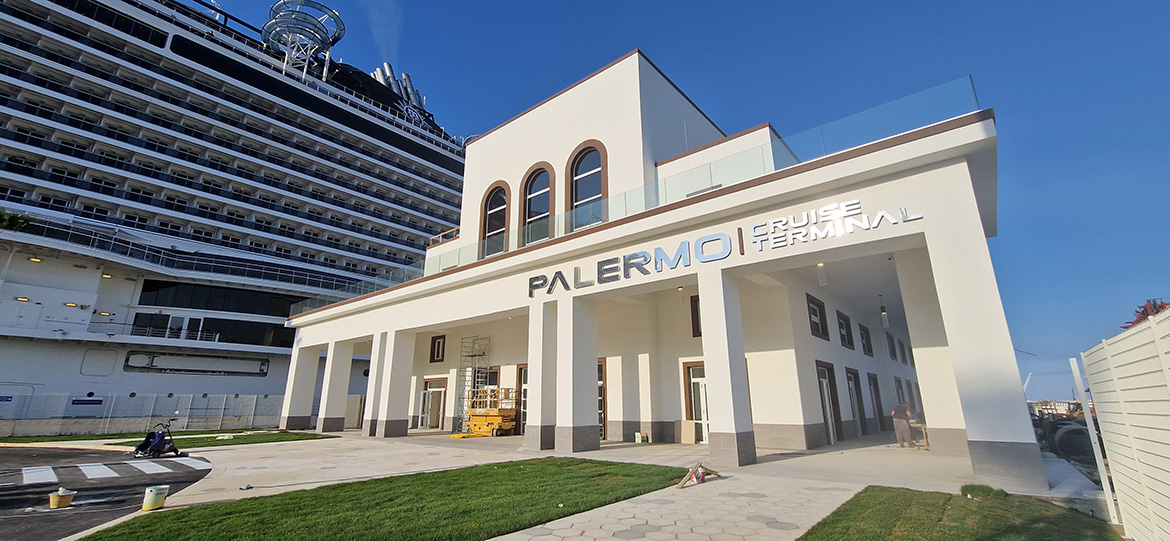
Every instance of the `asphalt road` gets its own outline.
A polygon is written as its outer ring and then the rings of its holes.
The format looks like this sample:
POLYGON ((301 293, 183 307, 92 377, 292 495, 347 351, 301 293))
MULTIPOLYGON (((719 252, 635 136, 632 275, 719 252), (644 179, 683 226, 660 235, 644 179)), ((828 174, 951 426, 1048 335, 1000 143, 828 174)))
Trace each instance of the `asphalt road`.
POLYGON ((0 539, 8 541, 56 540, 140 510, 146 487, 169 484, 169 494, 173 494, 199 480, 210 472, 210 464, 198 458, 183 458, 135 459, 124 451, 98 451, 25 447, 0 447, 0 539), (49 495, 60 487, 78 492, 69 508, 49 509, 49 495))

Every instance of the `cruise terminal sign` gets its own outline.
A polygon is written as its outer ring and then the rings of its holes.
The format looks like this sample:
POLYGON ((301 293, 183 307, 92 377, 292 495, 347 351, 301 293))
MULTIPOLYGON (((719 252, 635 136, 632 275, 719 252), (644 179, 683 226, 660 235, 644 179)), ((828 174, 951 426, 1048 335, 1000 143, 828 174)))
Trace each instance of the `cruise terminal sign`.
POLYGON ((543 274, 530 277, 528 281, 528 295, 531 299, 542 290, 547 296, 559 288, 569 291, 630 279, 638 275, 646 276, 684 267, 727 259, 736 250, 741 256, 751 251, 775 250, 876 229, 887 224, 891 226, 922 219, 922 214, 911 214, 906 207, 900 207, 897 214, 882 210, 872 214, 863 213, 861 201, 854 199, 756 223, 747 228, 747 239, 743 227, 736 228, 734 239, 730 233, 719 232, 702 236, 693 240, 684 240, 670 249, 660 247, 596 261, 595 272, 583 272, 579 265, 567 274, 558 270, 549 275, 543 274))

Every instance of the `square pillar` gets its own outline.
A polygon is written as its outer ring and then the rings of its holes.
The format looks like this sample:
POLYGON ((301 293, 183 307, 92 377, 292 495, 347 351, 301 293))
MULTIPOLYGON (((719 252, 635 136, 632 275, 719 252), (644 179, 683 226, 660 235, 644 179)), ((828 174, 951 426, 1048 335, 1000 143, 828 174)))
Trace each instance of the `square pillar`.
MULTIPOLYGON (((940 209, 926 219, 936 220, 926 234, 926 256, 929 262, 964 421, 973 471, 980 482, 1015 492, 1047 493, 1049 489, 1046 475, 1027 409, 1017 364, 977 204, 969 182, 958 182, 941 187, 949 190, 939 197, 940 209)), ((919 258, 921 268, 922 255, 898 253, 895 257, 919 258)), ((922 360, 915 356, 920 370, 922 360)))
POLYGON ((363 415, 363 431, 369 436, 376 436, 379 405, 382 398, 381 392, 382 390, 381 383, 385 366, 387 332, 373 334, 371 346, 369 377, 367 382, 366 399, 363 415))
POLYGON ((718 269, 704 270, 698 276, 704 364, 707 386, 708 412, 710 425, 709 440, 710 453, 713 460, 738 466, 754 464, 757 460, 748 386, 747 365, 738 279, 718 269))
POLYGON ((557 336, 556 302, 548 302, 530 306, 528 322, 528 349, 527 422, 525 427, 524 448, 534 450, 554 449, 555 444, 556 409, 557 336))
POLYGON ((286 430, 301 430, 310 428, 312 424, 312 409, 318 364, 321 351, 321 347, 302 347, 293 349, 286 384, 286 390, 283 398, 282 411, 279 427, 286 430))
POLYGON ((598 332, 596 304, 591 300, 570 298, 558 301, 557 315, 556 366, 556 412, 555 449, 559 452, 576 452, 600 449, 600 428, 597 412, 597 376, 598 354, 597 340, 598 332))
POLYGON ((344 430, 348 396, 350 373, 353 360, 353 342, 332 342, 328 345, 325 371, 319 409, 317 431, 322 432, 332 432, 344 430))
POLYGON ((944 454, 969 455, 966 426, 945 329, 943 322, 928 254, 924 247, 895 253, 895 265, 919 382, 921 386, 922 409, 925 414, 933 451, 944 454))
POLYGON ((376 433, 378 437, 406 436, 410 423, 409 407, 414 363, 414 353, 417 334, 413 332, 396 331, 388 333, 385 347, 386 353, 380 385, 381 385, 376 433))

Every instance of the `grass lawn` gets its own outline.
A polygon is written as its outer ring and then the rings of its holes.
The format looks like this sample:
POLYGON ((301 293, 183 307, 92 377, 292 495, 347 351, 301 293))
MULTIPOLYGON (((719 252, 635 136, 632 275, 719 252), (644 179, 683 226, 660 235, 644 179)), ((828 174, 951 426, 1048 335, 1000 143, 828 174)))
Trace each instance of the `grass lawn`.
MULTIPOLYGON (((112 434, 84 434, 41 436, 1 437, 0 443, 24 443, 70 441, 83 441, 105 439, 114 439, 137 438, 141 441, 147 431, 142 431, 112 434)), ((224 430, 205 430, 173 431, 172 435, 176 436, 187 435, 196 435, 230 433, 237 433, 245 431, 241 429, 226 429, 224 430)))
POLYGON ((1122 540, 1106 522, 1038 499, 1021 496, 987 497, 975 500, 959 495, 896 488, 869 486, 811 529, 799 539, 812 541, 847 539, 860 541, 869 540, 1095 540, 1122 540))
MULTIPOLYGON (((180 437, 175 433, 175 443, 180 449, 212 447, 231 445, 308 440, 335 438, 339 436, 300 432, 272 432, 255 434, 236 435, 231 439, 219 439, 215 436, 199 437, 180 437)), ((107 443, 106 445, 135 447, 144 440, 140 439, 107 443)))
POLYGON ((193 540, 222 539, 242 540, 273 539, 284 541, 316 539, 484 539, 533 526, 673 485, 687 472, 681 468, 607 462, 561 457, 553 457, 385 478, 228 502, 210 504, 145 515, 91 535, 86 540, 193 540))

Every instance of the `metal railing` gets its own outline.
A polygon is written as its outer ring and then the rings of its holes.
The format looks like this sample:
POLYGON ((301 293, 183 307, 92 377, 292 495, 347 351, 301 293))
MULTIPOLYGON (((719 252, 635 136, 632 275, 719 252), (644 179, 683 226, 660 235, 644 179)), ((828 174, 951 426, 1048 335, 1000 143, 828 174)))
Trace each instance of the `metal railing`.
MULTIPOLYGON (((237 258, 212 254, 185 254, 137 241, 118 237, 116 233, 102 232, 82 225, 61 223, 38 217, 37 221, 26 226, 17 233, 7 233, 15 239, 24 234, 61 241, 170 269, 211 273, 219 275, 267 280, 329 290, 335 290, 353 285, 358 280, 267 263, 259 263, 237 258)), ((237 246, 242 250, 247 250, 251 247, 237 246)), ((24 204, 36 204, 25 200, 24 204)))
MULTIPOLYGON (((88 36, 37 17, 10 6, 0 4, 0 12, 12 15, 30 24, 41 27, 74 41, 125 61, 137 67, 208 94, 216 98, 285 124, 393 168, 436 184, 456 193, 461 189, 458 183, 438 177, 386 158, 356 145, 335 139, 318 128, 239 98, 190 78, 155 62, 151 62, 129 52, 92 39, 88 36)), ((60 58, 63 65, 93 75, 97 68, 68 59, 54 53, 44 57, 60 58)), ((153 100, 168 101, 166 96, 141 85, 132 85, 127 87, 137 92, 146 93, 153 100)), ((328 161, 333 161, 326 155, 293 142, 288 144, 298 150, 312 154, 328 161)), ((390 183, 411 191, 409 186, 391 180, 390 183)), ((207 117, 228 123, 218 115, 213 113, 207 117)), ((259 132, 253 129, 248 132, 263 136, 268 132, 259 132)))
POLYGON ((171 430, 208 430, 270 428, 278 425, 284 396, 264 394, 228 394, 198 393, 194 394, 125 392, 116 394, 65 395, 59 394, 11 395, 0 406, 0 437, 69 434, 107 434, 150 430, 157 423, 177 416, 179 420, 172 424, 171 430))
POLYGON ((109 336, 122 335, 140 336, 144 337, 185 340, 219 342, 220 333, 207 331, 185 330, 180 327, 157 327, 127 323, 105 322, 91 322, 87 329, 89 333, 104 334, 109 336))
MULTIPOLYGON (((0 65, 0 74, 33 84, 46 90, 72 98, 193 138, 198 144, 211 143, 218 147, 247 156, 365 195, 380 203, 394 206, 449 224, 455 221, 438 212, 342 178, 296 164, 291 160, 255 150, 215 134, 198 130, 164 118, 153 112, 144 112, 48 79, 25 70, 0 65)), ((424 190, 391 176, 304 144, 255 127, 191 103, 126 80, 115 74, 44 50, 30 43, 11 36, 0 34, 0 43, 38 54, 46 59, 137 92, 157 102, 165 102, 173 106, 286 146, 299 152, 348 169, 359 177, 383 182, 440 205, 455 206, 438 200, 424 190)), ((122 141, 192 163, 296 193, 287 182, 280 182, 227 163, 218 163, 128 134, 106 134, 109 128, 40 108, 30 111, 24 103, 15 99, 8 99, 8 106, 34 115, 122 141)), ((430 232, 424 225, 390 217, 384 218, 347 202, 325 201, 335 205, 414 229, 430 232)), ((297 125, 302 130, 329 140, 327 135, 307 126, 297 125)), ((413 174, 439 185, 437 180, 412 170, 413 174)), ((401 164, 394 164, 396 168, 404 169, 401 164)))

